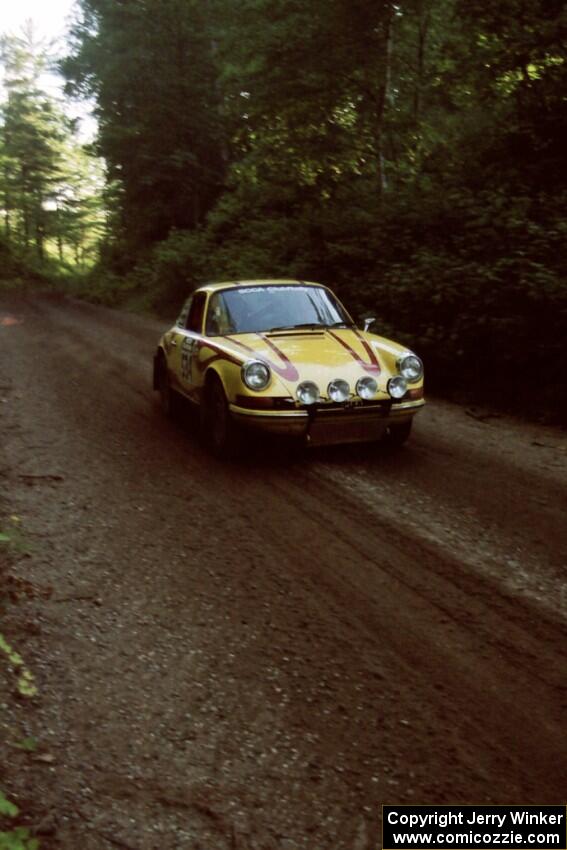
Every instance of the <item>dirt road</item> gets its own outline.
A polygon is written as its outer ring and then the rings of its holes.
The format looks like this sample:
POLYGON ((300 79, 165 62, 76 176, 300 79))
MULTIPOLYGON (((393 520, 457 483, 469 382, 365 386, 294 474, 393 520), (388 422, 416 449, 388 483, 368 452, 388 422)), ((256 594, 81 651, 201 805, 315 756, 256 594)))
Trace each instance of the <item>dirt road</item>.
POLYGON ((64 300, 0 298, 0 465, 4 515, 17 515, 26 550, 13 569, 53 595, 28 601, 8 616, 7 629, 36 675, 41 695, 33 704, 10 704, 11 724, 39 739, 39 756, 11 748, 11 770, 0 776, 43 822, 43 848, 98 850, 114 846, 144 850, 369 850, 378 847, 381 803, 562 803, 567 795, 566 676, 567 450, 564 432, 501 418, 479 418, 447 403, 431 403, 418 420, 409 446, 395 454, 370 446, 327 449, 293 457, 260 450, 240 464, 224 464, 208 457, 193 430, 164 421, 150 388, 152 354, 162 326, 154 321, 64 300))

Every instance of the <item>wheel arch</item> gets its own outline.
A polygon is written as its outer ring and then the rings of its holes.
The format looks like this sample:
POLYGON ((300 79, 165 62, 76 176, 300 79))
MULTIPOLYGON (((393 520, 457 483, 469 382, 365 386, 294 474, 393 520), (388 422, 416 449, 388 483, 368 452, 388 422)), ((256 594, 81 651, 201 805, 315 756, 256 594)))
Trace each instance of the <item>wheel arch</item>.
POLYGON ((202 385, 205 392, 212 382, 216 381, 220 384, 227 399, 227 401, 230 401, 233 394, 230 391, 229 386, 231 381, 227 380, 227 376, 223 374, 223 370, 219 367, 223 364, 217 363, 208 366, 205 372, 202 385))

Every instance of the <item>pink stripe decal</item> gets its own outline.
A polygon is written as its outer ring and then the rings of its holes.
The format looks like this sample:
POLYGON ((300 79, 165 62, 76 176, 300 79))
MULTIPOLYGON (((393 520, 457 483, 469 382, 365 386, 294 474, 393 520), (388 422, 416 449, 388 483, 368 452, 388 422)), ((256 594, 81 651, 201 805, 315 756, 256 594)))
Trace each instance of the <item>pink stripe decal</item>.
POLYGON ((299 379, 299 373, 297 369, 291 362, 285 353, 280 350, 273 342, 262 334, 257 335, 274 351, 284 364, 284 366, 279 365, 265 355, 259 354, 252 348, 238 340, 230 338, 230 342, 237 345, 256 358, 263 361, 272 368, 274 372, 283 378, 291 381, 295 381, 299 379))
POLYGON ((197 365, 200 370, 203 371, 214 362, 222 360, 225 360, 236 365, 241 365, 241 361, 237 359, 237 358, 211 343, 200 340, 198 343, 198 349, 208 348, 215 353, 213 354, 205 360, 201 361, 197 360, 197 365))
POLYGON ((355 361, 367 372, 374 375, 380 374, 381 369, 376 355, 367 341, 362 338, 357 330, 353 330, 368 355, 369 360, 365 361, 350 345, 336 334, 329 330, 328 333, 340 344, 344 347, 355 361))

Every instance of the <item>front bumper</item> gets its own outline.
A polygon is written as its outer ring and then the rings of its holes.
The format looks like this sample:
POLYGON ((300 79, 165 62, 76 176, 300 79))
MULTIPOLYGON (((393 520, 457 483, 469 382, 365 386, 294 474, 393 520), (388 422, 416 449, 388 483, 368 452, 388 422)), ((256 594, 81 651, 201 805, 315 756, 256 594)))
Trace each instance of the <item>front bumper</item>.
POLYGON ((412 418, 426 403, 422 400, 394 403, 390 401, 358 406, 321 405, 289 411, 254 411, 231 404, 230 410, 233 417, 240 425, 270 434, 298 438, 313 446, 355 442, 366 442, 379 440, 390 425, 404 422, 412 418))

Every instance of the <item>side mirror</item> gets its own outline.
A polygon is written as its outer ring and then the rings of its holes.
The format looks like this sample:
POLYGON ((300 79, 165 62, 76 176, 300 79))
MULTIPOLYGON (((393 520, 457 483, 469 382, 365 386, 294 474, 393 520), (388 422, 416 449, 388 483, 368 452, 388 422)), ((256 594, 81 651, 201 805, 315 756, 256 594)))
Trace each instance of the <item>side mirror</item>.
POLYGON ((363 320, 363 330, 364 332, 368 331, 371 325, 376 321, 375 317, 364 317, 363 320))

